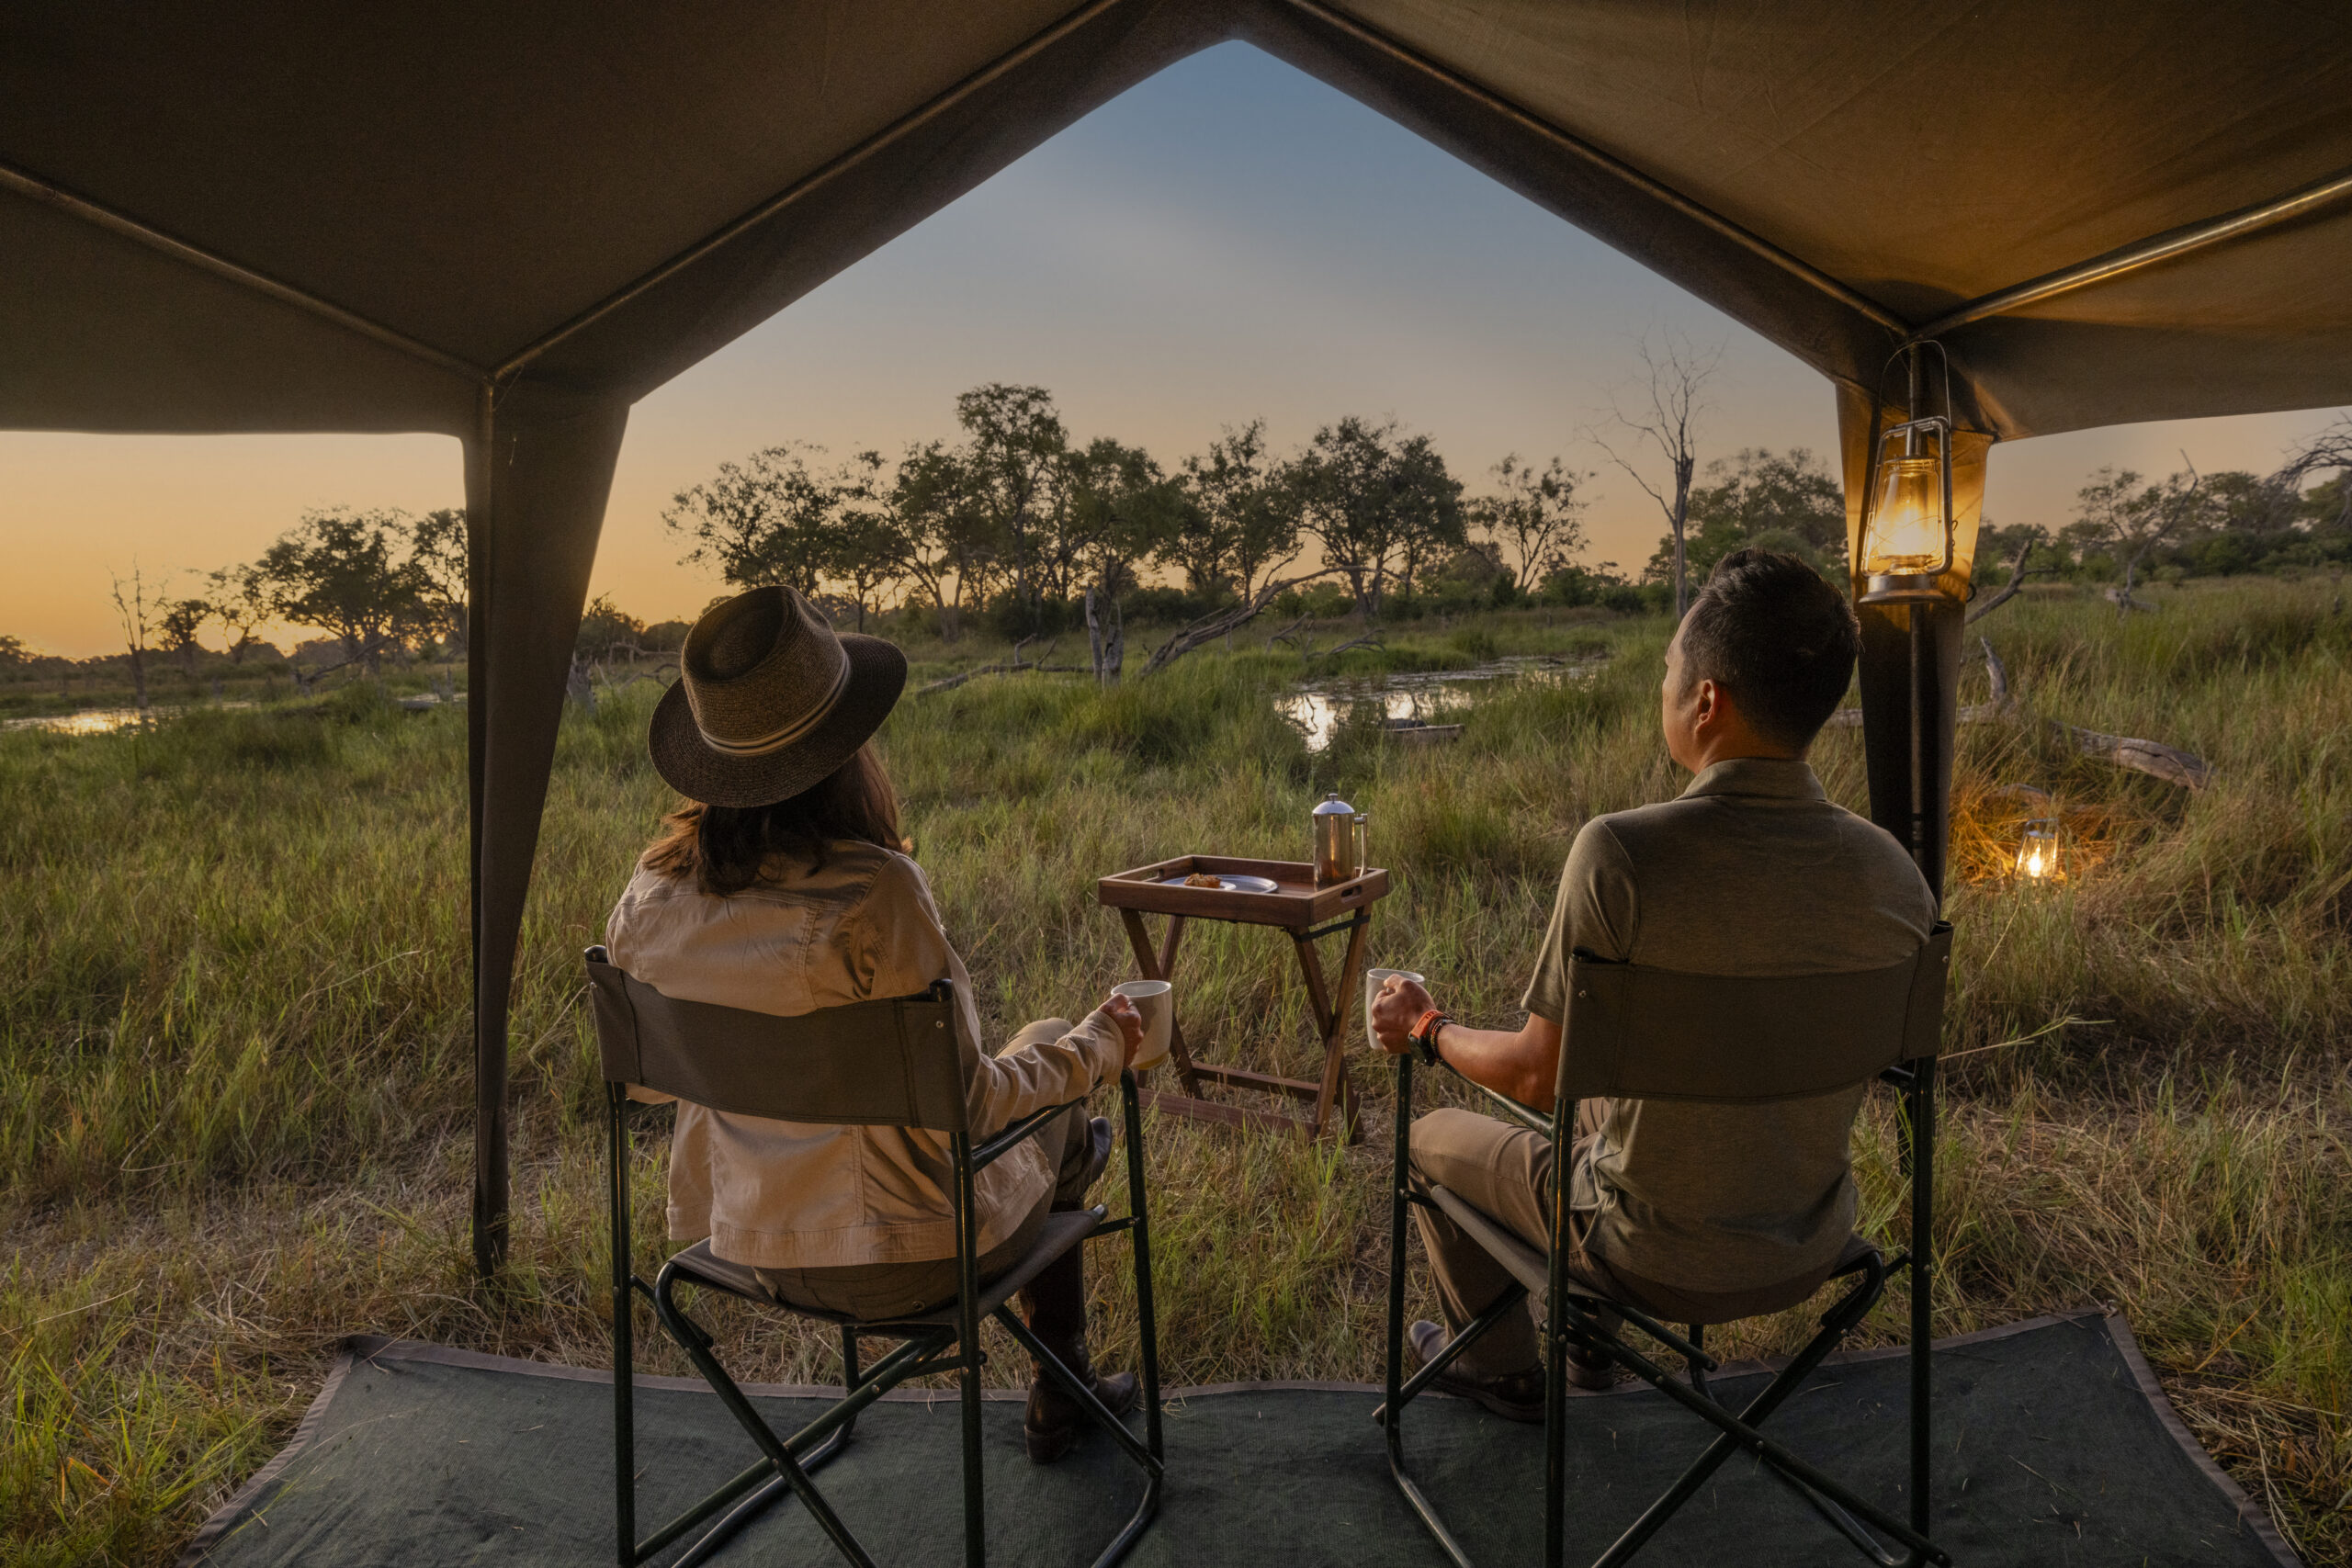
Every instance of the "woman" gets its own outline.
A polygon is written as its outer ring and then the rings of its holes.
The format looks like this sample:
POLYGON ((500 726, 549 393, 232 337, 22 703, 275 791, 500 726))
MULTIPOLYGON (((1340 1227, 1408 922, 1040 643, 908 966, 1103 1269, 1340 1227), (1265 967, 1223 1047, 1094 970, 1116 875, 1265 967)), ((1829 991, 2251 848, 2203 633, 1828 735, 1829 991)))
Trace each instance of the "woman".
MULTIPOLYGON (((983 1137, 1040 1109, 1080 1099, 1130 1062, 1143 1029, 1133 1004, 1115 995, 1075 1027, 1059 1019, 1030 1023, 994 1058, 983 1054, 971 980, 946 936, 922 873, 902 851, 895 794, 868 741, 902 691, 907 665, 899 649, 876 637, 840 636, 791 589, 767 587, 716 605, 692 627, 681 655, 681 677, 658 705, 648 740, 657 773, 687 798, 646 852, 609 919, 605 941, 613 964, 669 997, 789 1016, 868 998, 916 994, 944 976, 955 985, 973 1136, 983 1137)), ((707 1237, 718 1258, 750 1267, 782 1301, 871 1319, 917 1315, 954 1301, 957 1287, 951 1167, 944 1135, 917 1129, 820 1126, 724 1113, 680 1102, 669 1170, 668 1235, 683 1242, 707 1237)), ((1111 1126, 1078 1106, 976 1177, 983 1280, 1001 1273, 1027 1250, 1050 1211, 1080 1208, 1108 1157, 1111 1126)), ((1135 1378, 1093 1373, 1087 1356, 1081 1250, 1074 1247, 1042 1272, 1020 1296, 1032 1330, 1116 1413, 1133 1405, 1135 1378)), ((1041 1372, 1033 1378, 1024 1425, 1030 1458, 1050 1463, 1074 1442, 1082 1411, 1041 1372)))

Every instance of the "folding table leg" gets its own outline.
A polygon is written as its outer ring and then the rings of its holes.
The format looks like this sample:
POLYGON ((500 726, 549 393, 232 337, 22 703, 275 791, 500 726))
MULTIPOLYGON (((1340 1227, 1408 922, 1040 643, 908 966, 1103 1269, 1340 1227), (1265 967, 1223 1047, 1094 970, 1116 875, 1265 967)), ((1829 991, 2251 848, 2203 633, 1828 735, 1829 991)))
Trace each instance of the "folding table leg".
MULTIPOLYGON (((1123 908, 1119 912, 1137 964, 1139 978, 1149 980, 1171 979, 1173 966, 1186 926, 1186 916, 1170 916, 1167 934, 1160 949, 1155 953, 1141 912, 1123 908)), ((1182 1031, 1181 1021, 1170 1018, 1170 1057, 1184 1094, 1196 1097, 1200 1092, 1200 1082, 1182 1031)))
MULTIPOLYGON (((1342 987, 1335 999, 1324 973, 1315 939, 1342 928, 1332 926, 1318 931, 1293 931, 1291 934, 1308 994, 1310 1006, 1324 1048, 1324 1064, 1311 1124, 1311 1134, 1317 1137, 1342 1125, 1333 1121, 1333 1111, 1345 1098, 1345 1032, 1352 1000, 1351 988, 1361 983, 1360 971, 1369 913, 1359 909, 1346 925, 1351 934, 1342 967, 1342 987)), ((1351 1117, 1344 1119, 1344 1134, 1351 1141, 1359 1132, 1351 1117)))

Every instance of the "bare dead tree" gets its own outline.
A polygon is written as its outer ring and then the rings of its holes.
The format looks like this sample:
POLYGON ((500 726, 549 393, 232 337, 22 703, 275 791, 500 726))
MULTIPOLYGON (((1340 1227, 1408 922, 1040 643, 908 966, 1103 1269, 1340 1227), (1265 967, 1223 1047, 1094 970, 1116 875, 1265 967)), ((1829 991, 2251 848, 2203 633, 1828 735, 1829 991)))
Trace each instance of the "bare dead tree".
POLYGON ((1965 623, 1972 625, 1998 609, 2019 592, 2027 578, 2036 570, 2028 565, 2030 552, 2044 542, 2043 531, 2036 526, 2020 539, 2009 562, 2009 580, 1998 592, 1982 604, 1973 607, 1966 613, 1965 623))
POLYGON ((1099 607, 1096 591, 1090 586, 1083 598, 1092 666, 1098 684, 1114 684, 1120 678, 1124 659, 1124 620, 1115 600, 1105 594, 1099 607))
POLYGON ((1656 347, 1645 334, 1637 350, 1647 381, 1633 390, 1634 410, 1629 413, 1622 402, 1613 402, 1604 424, 1588 432, 1589 438, 1660 507, 1670 533, 1676 615, 1679 620, 1688 606, 1685 536, 1690 488, 1697 463, 1696 446, 1698 419, 1706 412, 1705 387, 1720 366, 1724 344, 1698 351, 1678 333, 1662 333, 1656 347), (1655 447, 1667 463, 1668 476, 1655 484, 1633 460, 1645 446, 1655 447), (1601 433, 1603 427, 1620 432, 1616 446, 1601 433))
POLYGON ((2104 469, 2079 493, 2081 518, 2094 537, 2121 558, 2123 582, 2107 594, 2122 618, 2130 610, 2154 608, 2132 598, 2138 570, 2155 548, 2176 537, 2206 509, 2202 476, 2183 451, 2184 470, 2142 490, 2138 474, 2104 469))
MULTIPOLYGON (((153 617, 156 606, 150 603, 142 572, 134 560, 133 570, 127 580, 110 570, 111 596, 126 642, 137 710, 144 715, 150 708, 144 657, 153 632, 153 617)), ((161 595, 169 579, 158 584, 154 592, 161 595)))
POLYGON ((2340 414, 2336 421, 2291 453, 2286 464, 2269 480, 2273 492, 2280 498, 2281 523, 2290 518, 2314 477, 2333 473, 2337 478, 2339 508, 2333 524, 2338 527, 2352 526, 2352 414, 2340 414))

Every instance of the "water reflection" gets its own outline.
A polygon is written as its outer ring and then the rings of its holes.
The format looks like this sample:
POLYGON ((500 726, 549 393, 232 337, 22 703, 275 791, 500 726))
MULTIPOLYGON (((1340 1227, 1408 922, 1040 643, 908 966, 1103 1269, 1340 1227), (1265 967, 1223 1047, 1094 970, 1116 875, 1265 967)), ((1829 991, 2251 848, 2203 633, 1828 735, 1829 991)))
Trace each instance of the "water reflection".
MULTIPOLYGON (((17 718, 0 721, 0 731, 41 730, 69 735, 86 736, 116 733, 187 712, 187 707, 156 705, 143 712, 136 707, 84 709, 74 714, 17 718)), ((256 706, 253 702, 227 702, 209 705, 219 708, 238 709, 256 706)))
POLYGON ((1400 673, 1379 679, 1334 682, 1302 688, 1277 701, 1277 711, 1304 732, 1309 751, 1328 750, 1343 724, 1376 706, 1382 722, 1392 727, 1435 724, 1470 706, 1484 695, 1521 682, 1554 683, 1588 681, 1601 660, 1569 661, 1556 659, 1526 656, 1503 659, 1471 670, 1400 673))

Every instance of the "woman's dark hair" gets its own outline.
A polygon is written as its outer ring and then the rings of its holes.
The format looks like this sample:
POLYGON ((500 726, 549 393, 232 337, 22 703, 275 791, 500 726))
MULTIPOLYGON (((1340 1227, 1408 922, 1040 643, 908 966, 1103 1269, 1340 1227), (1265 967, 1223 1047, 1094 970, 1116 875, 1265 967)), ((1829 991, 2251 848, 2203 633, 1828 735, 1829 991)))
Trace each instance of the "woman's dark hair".
POLYGON ((664 818, 665 830, 643 854, 640 865, 672 878, 692 875, 702 892, 723 896, 741 891, 771 874, 778 859, 805 861, 811 871, 822 869, 833 846, 847 840, 902 851, 897 796, 887 772, 868 743, 823 781, 789 799, 758 807, 733 807, 686 801, 664 818))
POLYGON ((1799 750, 1806 748, 1842 700, 1850 683, 1859 649, 1859 625, 1845 594, 1797 556, 1749 547, 1725 555, 1692 602, 1681 631, 1688 680, 1711 679, 1730 694, 1755 730, 1768 740, 1799 750))

